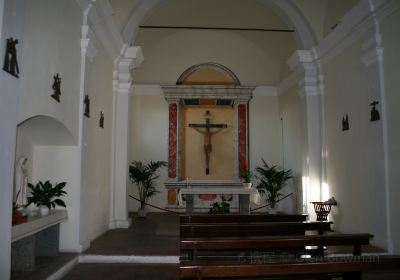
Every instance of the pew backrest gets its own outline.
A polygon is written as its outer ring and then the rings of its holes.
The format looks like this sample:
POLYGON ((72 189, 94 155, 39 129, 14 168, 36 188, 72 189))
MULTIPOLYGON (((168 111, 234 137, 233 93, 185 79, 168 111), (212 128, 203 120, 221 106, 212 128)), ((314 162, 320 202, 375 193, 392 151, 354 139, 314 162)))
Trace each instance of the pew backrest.
POLYGON ((320 234, 331 230, 331 226, 332 222, 273 222, 269 223, 233 223, 223 224, 219 223, 211 224, 180 224, 180 234, 181 238, 192 237, 226 237, 255 236, 291 235, 304 235, 306 231, 316 231, 320 234))
POLYGON ((244 215, 234 214, 214 215, 206 214, 208 215, 200 214, 194 215, 180 215, 180 224, 201 223, 256 223, 279 222, 303 222, 307 220, 308 214, 274 214, 270 215, 260 214, 244 215))

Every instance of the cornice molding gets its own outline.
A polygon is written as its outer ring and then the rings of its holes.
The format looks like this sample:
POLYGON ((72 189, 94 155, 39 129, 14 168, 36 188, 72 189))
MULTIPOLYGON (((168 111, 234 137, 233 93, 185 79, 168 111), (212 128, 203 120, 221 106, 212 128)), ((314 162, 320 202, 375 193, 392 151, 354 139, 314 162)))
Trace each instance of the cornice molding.
POLYGON ((332 59, 356 42, 357 40, 362 38, 365 34, 367 32, 376 26, 376 21, 381 21, 400 8, 400 1, 396 0, 376 0, 372 1, 362 0, 357 3, 340 21, 337 27, 329 34, 316 46, 313 49, 318 57, 322 65, 326 64, 332 59))
POLYGON ((164 93, 164 96, 167 101, 172 100, 177 100, 185 98, 204 98, 227 99, 240 100, 244 101, 248 101, 252 98, 255 87, 251 86, 228 86, 196 85, 192 86, 182 85, 173 85, 169 86, 161 86, 164 93))
POLYGON ((112 10, 109 1, 105 0, 76 0, 79 5, 83 11, 84 15, 83 25, 90 25, 93 29, 97 36, 111 57, 114 59, 118 56, 123 45, 123 40, 121 35, 116 24, 112 15, 112 10))

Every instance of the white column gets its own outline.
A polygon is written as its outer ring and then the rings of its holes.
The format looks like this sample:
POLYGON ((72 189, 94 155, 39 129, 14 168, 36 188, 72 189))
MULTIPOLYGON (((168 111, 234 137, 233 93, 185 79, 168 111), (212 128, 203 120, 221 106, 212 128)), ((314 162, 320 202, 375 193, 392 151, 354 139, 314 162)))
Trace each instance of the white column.
POLYGON ((130 111, 130 95, 132 79, 131 76, 131 70, 135 67, 139 66, 143 59, 143 55, 140 47, 130 47, 124 46, 119 57, 115 61, 114 81, 113 112, 113 162, 111 194, 110 228, 128 228, 131 224, 131 220, 128 216, 128 196, 127 187, 129 183, 129 159, 130 111))
POLYGON ((319 75, 318 66, 314 59, 313 53, 310 51, 299 50, 294 53, 288 62, 291 69, 297 72, 300 78, 298 84, 299 90, 299 94, 302 98, 303 117, 302 121, 304 134, 302 146, 303 154, 303 173, 302 177, 303 197, 303 211, 309 212, 311 216, 314 215, 313 207, 309 202, 322 200, 322 194, 321 190, 322 186, 323 170, 324 163, 323 162, 323 128, 322 126, 323 114, 321 98, 321 89, 322 87, 319 75))
POLYGON ((92 7, 90 3, 84 13, 84 19, 81 32, 82 32, 81 43, 81 69, 79 103, 79 130, 78 151, 80 160, 79 162, 79 166, 76 166, 80 175, 80 196, 79 211, 75 211, 77 216, 71 216, 70 219, 79 222, 79 234, 79 245, 77 245, 79 251, 85 251, 90 245, 90 241, 88 238, 89 233, 87 225, 89 217, 88 200, 88 149, 87 145, 88 139, 87 119, 84 115, 84 97, 86 94, 90 95, 90 89, 88 88, 88 84, 90 77, 91 68, 93 60, 97 53, 94 43, 95 41, 95 35, 87 24, 87 17, 92 7))

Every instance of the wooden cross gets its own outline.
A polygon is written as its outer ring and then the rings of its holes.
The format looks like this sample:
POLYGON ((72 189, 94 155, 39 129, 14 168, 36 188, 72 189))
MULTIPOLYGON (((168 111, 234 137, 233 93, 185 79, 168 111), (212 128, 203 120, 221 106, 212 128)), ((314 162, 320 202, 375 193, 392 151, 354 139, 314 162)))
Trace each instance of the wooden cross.
POLYGON ((212 151, 211 137, 212 135, 217 133, 222 130, 222 129, 227 128, 227 124, 211 124, 210 120, 211 116, 210 111, 206 111, 205 116, 206 122, 203 124, 189 124, 189 127, 193 128, 197 131, 203 134, 204 134, 204 150, 206 158, 206 175, 209 175, 209 164, 210 154, 212 151), (215 129, 216 128, 219 130, 212 132, 211 133, 211 129, 215 129))

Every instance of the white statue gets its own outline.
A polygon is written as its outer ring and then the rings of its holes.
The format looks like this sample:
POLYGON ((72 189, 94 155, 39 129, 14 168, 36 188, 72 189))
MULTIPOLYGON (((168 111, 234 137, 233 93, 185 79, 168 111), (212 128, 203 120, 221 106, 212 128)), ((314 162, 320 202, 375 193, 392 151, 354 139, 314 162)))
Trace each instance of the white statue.
POLYGON ((27 204, 27 198, 28 180, 28 176, 26 162, 27 164, 27 158, 23 157, 21 157, 18 161, 15 172, 15 200, 16 204, 18 207, 22 207, 27 204))

